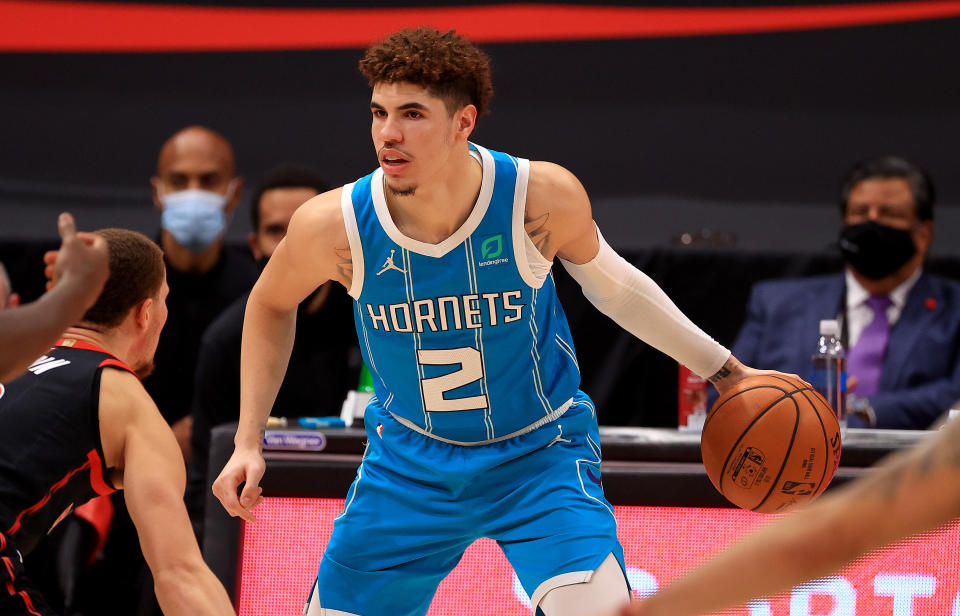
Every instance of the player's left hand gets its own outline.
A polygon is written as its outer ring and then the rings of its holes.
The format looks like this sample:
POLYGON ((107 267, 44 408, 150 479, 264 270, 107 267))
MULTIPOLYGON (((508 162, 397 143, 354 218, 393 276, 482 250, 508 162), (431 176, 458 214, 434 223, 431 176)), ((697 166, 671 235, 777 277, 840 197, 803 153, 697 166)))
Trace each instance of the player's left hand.
POLYGON ((750 367, 743 364, 735 357, 732 354, 720 372, 727 372, 721 379, 711 381, 721 395, 730 389, 737 383, 746 378, 763 375, 784 376, 799 380, 809 385, 808 383, 795 374, 790 374, 772 370, 761 370, 750 367))

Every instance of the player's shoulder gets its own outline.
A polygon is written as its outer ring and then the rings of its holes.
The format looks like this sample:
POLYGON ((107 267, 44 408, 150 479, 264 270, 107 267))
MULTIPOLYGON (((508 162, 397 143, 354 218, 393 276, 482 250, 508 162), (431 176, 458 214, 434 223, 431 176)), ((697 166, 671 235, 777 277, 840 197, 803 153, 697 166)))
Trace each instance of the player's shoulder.
POLYGON ((590 204, 584 187, 573 173, 564 167, 555 163, 544 161, 531 161, 527 192, 527 213, 551 212, 551 214, 575 216, 579 214, 590 215, 590 204))
POLYGON ((288 234, 295 238, 301 237, 317 239, 331 238, 345 233, 341 199, 343 187, 338 187, 314 197, 307 201, 295 211, 289 225, 288 234))
POLYGON ((338 187, 315 196, 308 200, 294 212, 294 219, 303 224, 322 224, 330 218, 339 215, 342 220, 341 201, 343 187, 338 187))
POLYGON ((125 414, 136 411, 142 408, 155 408, 155 404, 138 377, 127 369, 117 366, 105 366, 102 371, 100 379, 100 395, 101 412, 125 414))
POLYGON ((545 193, 551 196, 576 195, 585 192, 583 186, 575 175, 571 171, 560 165, 549 161, 530 161, 530 173, 528 189, 528 195, 540 193, 545 193))

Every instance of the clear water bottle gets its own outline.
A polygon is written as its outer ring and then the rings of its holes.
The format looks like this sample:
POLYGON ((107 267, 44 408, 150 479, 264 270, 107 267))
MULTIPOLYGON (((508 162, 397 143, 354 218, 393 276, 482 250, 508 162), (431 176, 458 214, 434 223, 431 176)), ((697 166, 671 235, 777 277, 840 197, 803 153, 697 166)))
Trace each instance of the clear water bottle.
POLYGON ((815 352, 812 358, 812 366, 810 382, 814 387, 828 402, 836 412, 842 430, 846 428, 845 398, 846 394, 846 354, 839 338, 838 320, 821 320, 819 328, 820 334, 815 352))

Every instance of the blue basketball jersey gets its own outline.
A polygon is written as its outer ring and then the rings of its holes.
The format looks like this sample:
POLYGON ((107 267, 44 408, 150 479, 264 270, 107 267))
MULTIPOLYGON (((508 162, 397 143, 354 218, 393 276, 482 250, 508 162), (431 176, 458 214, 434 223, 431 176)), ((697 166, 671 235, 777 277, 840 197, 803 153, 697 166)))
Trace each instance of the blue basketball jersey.
MULTIPOLYGON (((529 161, 470 144, 471 153, 483 166, 480 194, 468 219, 453 235, 436 245, 404 237, 392 220, 385 200, 382 169, 343 187, 342 208, 353 259, 353 281, 349 292, 355 300, 355 322, 362 353, 373 376, 375 394, 370 405, 392 414, 401 424, 438 439, 457 444, 476 444, 506 439, 535 429, 561 416, 574 402, 580 376, 569 328, 557 297, 549 264, 534 248, 523 227, 529 161)), ((590 404, 581 393, 575 404, 590 404)))

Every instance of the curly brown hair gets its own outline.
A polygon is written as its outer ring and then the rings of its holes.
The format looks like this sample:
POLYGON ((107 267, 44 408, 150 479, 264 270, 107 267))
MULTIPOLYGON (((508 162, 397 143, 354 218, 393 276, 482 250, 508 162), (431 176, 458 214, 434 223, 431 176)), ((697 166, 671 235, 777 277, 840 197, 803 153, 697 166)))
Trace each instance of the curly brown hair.
POLYGON ((420 27, 414 30, 404 29, 393 33, 383 40, 369 47, 359 65, 360 71, 368 80, 371 87, 379 83, 408 82, 423 87, 432 95, 444 100, 451 115, 457 110, 468 104, 476 106, 479 116, 488 112, 493 92, 489 56, 453 30, 444 32, 428 27, 420 27))

